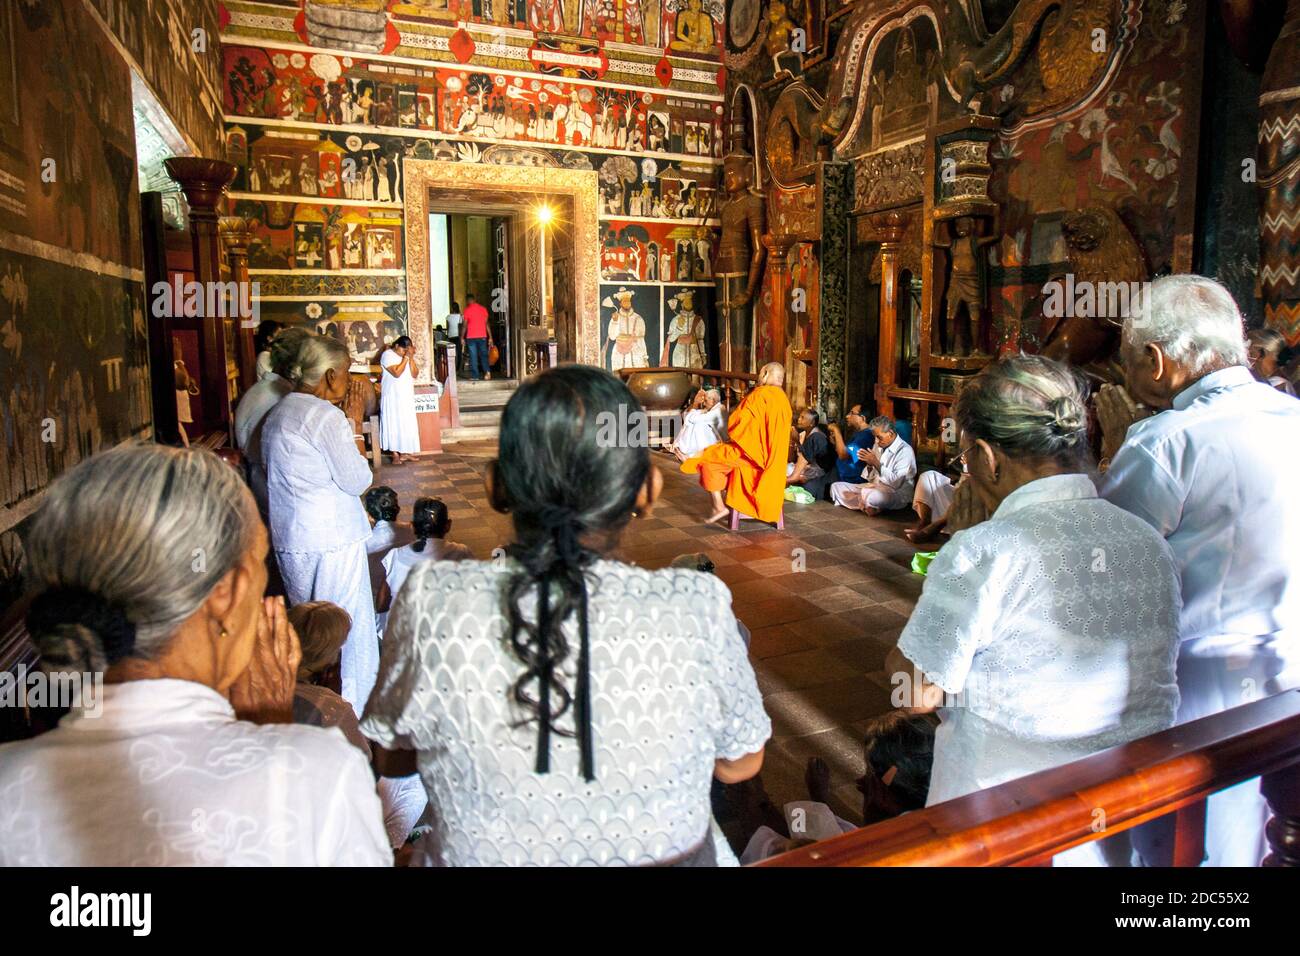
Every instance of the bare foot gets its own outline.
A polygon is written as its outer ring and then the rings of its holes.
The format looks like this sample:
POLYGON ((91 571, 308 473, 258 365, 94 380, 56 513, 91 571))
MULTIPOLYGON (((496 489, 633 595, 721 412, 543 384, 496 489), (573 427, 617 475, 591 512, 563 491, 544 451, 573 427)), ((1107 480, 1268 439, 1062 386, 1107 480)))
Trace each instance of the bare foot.
POLYGON ((707 518, 705 524, 712 524, 717 522, 726 517, 729 513, 729 509, 724 509, 707 518))
POLYGON ((904 533, 908 540, 913 543, 928 543, 936 541, 939 536, 938 529, 932 525, 928 525, 923 527, 912 528, 906 529, 904 533))
POLYGON ((867 506, 863 508, 864 513, 869 516, 877 516, 881 513, 880 509, 867 506))
POLYGON ((811 757, 807 763, 805 773, 805 783, 812 800, 826 804, 830 804, 831 788, 831 773, 828 765, 821 757, 811 757))

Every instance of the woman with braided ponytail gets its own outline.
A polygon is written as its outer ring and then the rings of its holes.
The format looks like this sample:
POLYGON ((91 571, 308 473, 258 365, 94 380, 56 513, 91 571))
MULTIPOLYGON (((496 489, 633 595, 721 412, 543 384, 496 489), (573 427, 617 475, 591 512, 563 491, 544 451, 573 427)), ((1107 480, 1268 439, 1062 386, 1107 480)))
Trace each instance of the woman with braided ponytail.
POLYGON ((644 444, 634 444, 615 427, 645 414, 625 385, 604 371, 578 364, 554 368, 522 384, 503 411, 499 455, 486 476, 491 502, 514 519, 515 541, 494 561, 425 561, 411 570, 389 616, 378 681, 363 721, 363 733, 389 750, 379 762, 386 774, 421 773, 436 823, 423 845, 427 862, 443 865, 706 865, 734 860, 711 824, 709 793, 712 778, 734 783, 757 774, 770 728, 725 587, 715 576, 691 570, 646 571, 612 559, 623 527, 653 506, 663 482, 644 444))
MULTIPOLYGON (((1172 553, 1162 537, 1143 521, 1099 498, 1091 476, 1084 380, 1066 366, 1041 356, 1018 355, 990 365, 961 392, 954 407, 963 450, 960 459, 974 492, 992 517, 954 535, 929 566, 922 595, 886 665, 906 694, 897 704, 920 714, 944 707, 936 737, 928 806, 1070 761, 1171 727, 1178 699, 1174 668, 1180 595, 1172 553), (960 695, 960 705, 946 704, 946 695, 960 695)), ((1057 863, 1090 864, 1127 861, 1128 851, 1112 838, 1059 854, 1057 863)))
POLYGON ((127 444, 85 460, 51 485, 25 539, 29 585, 34 594, 26 622, 44 672, 79 682, 84 692, 54 730, 30 740, 0 746, 0 865, 90 866, 169 865, 391 865, 391 857, 371 772, 364 758, 336 732, 290 723, 300 649, 280 598, 265 599, 267 536, 252 496, 234 470, 208 451, 127 444), (89 700, 84 689, 102 679, 100 700, 89 700))

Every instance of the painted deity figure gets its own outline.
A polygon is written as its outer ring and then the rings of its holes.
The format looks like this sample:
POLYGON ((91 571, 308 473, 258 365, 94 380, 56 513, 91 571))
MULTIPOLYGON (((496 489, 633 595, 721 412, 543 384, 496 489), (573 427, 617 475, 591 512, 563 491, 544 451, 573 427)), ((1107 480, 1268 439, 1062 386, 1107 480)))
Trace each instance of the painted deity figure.
POLYGON ((681 290, 675 298, 668 300, 668 305, 677 310, 670 323, 667 334, 667 341, 671 351, 671 365, 681 367, 704 368, 705 326, 702 318, 693 308, 693 290, 681 290))
POLYGON ((670 45, 673 50, 685 52, 704 53, 711 52, 715 49, 716 39, 714 25, 711 18, 703 9, 702 0, 686 0, 686 7, 677 13, 674 27, 675 38, 670 45))
POLYGON ((645 321, 632 306, 633 292, 620 288, 619 292, 605 299, 606 306, 617 304, 607 326, 607 338, 610 356, 609 363, 610 370, 615 372, 623 368, 643 368, 649 366, 645 321))

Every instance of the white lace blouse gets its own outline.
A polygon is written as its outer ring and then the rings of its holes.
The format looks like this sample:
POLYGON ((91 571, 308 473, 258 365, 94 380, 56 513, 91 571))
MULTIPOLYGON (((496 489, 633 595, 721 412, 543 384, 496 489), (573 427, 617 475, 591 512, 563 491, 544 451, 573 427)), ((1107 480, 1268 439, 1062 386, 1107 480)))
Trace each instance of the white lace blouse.
POLYGON ((74 709, 54 729, 33 739, 0 746, 0 866, 254 866, 393 865, 380 803, 366 758, 338 730, 286 724, 258 725, 237 720, 227 699, 204 684, 160 678, 104 686, 101 709, 74 709))
POLYGON ((1091 479, 1078 474, 1050 476, 1025 484, 1007 496, 989 520, 955 534, 930 565, 921 597, 898 642, 900 652, 952 698, 941 711, 928 804, 933 804, 1061 764, 1172 726, 1178 701, 1175 673, 1180 602, 1177 575, 1169 545, 1148 524, 1098 497, 1091 479))
MULTIPOLYGON (((595 781, 588 784, 580 774, 578 745, 573 737, 552 735, 550 774, 535 773, 537 726, 513 699, 513 684, 525 669, 510 650, 501 603, 508 575, 519 569, 514 560, 423 563, 412 569, 390 615, 378 681, 363 718, 363 733, 386 747, 414 749, 436 825, 423 846, 430 862, 445 865, 590 865, 645 864, 675 860, 695 849, 710 832, 710 785, 716 759, 735 759, 763 748, 771 732, 725 585, 712 575, 685 570, 648 571, 620 563, 598 560, 588 572, 595 781)), ((572 653, 560 671, 566 688, 574 688, 578 633, 572 617, 566 628, 572 653)), ((572 708, 556 722, 572 730, 572 708)))

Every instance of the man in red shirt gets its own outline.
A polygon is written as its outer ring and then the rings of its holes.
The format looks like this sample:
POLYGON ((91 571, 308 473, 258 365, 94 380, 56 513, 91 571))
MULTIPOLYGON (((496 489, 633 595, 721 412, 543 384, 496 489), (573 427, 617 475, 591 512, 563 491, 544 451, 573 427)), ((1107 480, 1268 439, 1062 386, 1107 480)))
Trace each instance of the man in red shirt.
POLYGON ((463 313, 465 338, 471 379, 478 380, 487 376, 489 369, 488 361, 491 336, 488 324, 488 310, 478 302, 473 294, 469 293, 467 297, 467 304, 463 313))

